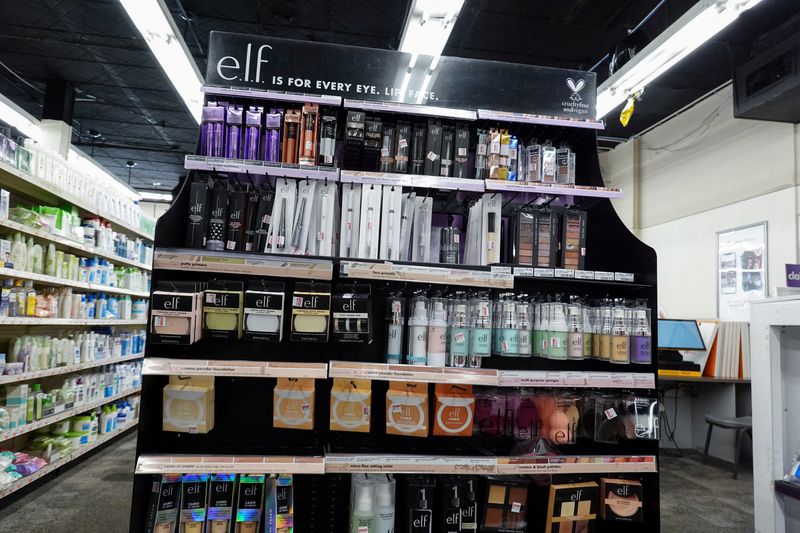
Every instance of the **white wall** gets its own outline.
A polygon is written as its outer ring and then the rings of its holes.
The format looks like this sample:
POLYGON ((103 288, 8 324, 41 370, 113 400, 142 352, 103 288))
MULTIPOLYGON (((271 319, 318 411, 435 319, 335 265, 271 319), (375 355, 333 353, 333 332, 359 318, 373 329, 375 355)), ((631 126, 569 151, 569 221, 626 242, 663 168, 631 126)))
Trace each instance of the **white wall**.
POLYGON ((716 232, 764 221, 768 222, 768 287, 784 286, 784 263, 797 261, 798 151, 798 131, 795 125, 733 119, 730 85, 657 128, 602 155, 600 159, 607 185, 622 188, 626 198, 613 202, 624 222, 657 251, 659 272, 659 302, 671 318, 716 318, 716 232))
POLYGON ((167 211, 170 205, 169 203, 142 202, 139 203, 145 213, 146 214, 155 218, 159 218, 163 213, 167 211))

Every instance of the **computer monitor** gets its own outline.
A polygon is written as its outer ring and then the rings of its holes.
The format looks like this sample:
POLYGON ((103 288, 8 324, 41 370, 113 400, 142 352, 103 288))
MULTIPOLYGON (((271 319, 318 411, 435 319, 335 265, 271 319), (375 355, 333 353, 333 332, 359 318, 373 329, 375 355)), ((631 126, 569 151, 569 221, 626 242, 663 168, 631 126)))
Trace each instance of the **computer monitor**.
POLYGON ((658 319, 658 350, 697 350, 704 351, 706 348, 696 320, 658 319))

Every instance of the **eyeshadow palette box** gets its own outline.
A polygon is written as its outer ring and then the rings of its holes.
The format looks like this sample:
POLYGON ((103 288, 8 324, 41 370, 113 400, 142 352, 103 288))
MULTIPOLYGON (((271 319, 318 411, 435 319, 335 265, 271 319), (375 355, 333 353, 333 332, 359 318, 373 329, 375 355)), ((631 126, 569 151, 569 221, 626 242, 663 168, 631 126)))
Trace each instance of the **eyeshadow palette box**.
POLYGON ((587 213, 583 211, 573 210, 570 209, 563 212, 561 227, 561 256, 560 267, 567 269, 577 269, 581 270, 584 268, 586 253, 586 235, 587 213))

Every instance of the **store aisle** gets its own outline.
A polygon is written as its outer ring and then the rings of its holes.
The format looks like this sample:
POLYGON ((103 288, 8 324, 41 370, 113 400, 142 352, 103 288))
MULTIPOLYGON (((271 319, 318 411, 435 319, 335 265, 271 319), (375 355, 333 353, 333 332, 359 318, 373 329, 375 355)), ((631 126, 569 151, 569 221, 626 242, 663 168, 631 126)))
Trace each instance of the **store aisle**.
POLYGON ((704 533, 708 532, 741 533, 750 533, 754 532, 753 485, 752 471, 746 466, 741 465, 738 480, 731 479, 731 466, 722 467, 702 464, 702 456, 696 452, 682 458, 660 454, 661 465, 660 472, 662 533, 704 533))
POLYGON ((74 467, 33 490, 0 510, 0 533, 51 533, 72 531, 83 533, 120 533, 128 531, 133 470, 135 458, 136 432, 132 431, 74 467))

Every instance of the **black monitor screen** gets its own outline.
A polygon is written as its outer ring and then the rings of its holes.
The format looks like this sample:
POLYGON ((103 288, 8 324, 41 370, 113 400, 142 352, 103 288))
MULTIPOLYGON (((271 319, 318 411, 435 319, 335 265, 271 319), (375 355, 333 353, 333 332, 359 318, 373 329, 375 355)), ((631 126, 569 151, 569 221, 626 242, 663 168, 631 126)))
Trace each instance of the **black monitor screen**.
POLYGON ((705 350, 706 348, 698 326, 697 322, 693 320, 658 319, 658 348, 670 350, 705 350))

